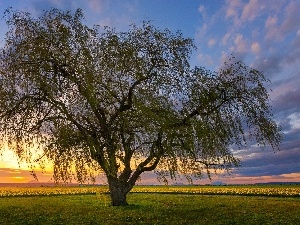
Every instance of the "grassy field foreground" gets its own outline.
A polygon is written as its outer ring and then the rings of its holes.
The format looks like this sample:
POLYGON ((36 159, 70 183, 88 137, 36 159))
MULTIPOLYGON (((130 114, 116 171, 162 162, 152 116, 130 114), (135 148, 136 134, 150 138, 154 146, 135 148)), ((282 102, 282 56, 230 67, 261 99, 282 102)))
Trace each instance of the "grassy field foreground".
POLYGON ((300 198, 273 197, 251 196, 208 195, 145 193, 130 193, 128 196, 128 202, 132 205, 125 207, 109 207, 109 195, 102 193, 94 195, 73 195, 10 197, 4 197, 0 198, 0 224, 10 225, 11 224, 256 224, 300 224, 300 198))

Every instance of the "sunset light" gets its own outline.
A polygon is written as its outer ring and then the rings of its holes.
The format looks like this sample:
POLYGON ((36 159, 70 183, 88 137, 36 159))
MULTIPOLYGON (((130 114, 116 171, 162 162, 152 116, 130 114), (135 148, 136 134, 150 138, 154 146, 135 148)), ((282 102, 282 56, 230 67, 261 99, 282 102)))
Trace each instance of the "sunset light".
MULTIPOLYGON (((11 151, 7 149, 5 150, 4 150, 0 156, 0 183, 23 183, 32 182, 34 181, 34 177, 30 174, 30 168, 26 163, 26 162, 18 160, 17 156, 11 151)), ((38 176, 39 182, 46 182, 51 181, 53 175, 52 172, 52 167, 49 163, 45 168, 45 172, 40 170, 39 165, 36 165, 36 172, 38 176)))

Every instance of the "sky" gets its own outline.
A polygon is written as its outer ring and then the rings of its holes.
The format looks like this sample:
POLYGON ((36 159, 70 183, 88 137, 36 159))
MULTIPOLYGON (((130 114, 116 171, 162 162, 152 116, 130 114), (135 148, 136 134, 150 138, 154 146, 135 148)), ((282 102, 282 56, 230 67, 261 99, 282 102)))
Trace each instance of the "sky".
MULTIPOLYGON (((271 149, 263 149, 253 146, 234 152, 234 155, 240 158, 242 167, 234 169, 230 175, 226 174, 213 175, 211 182, 208 178, 196 182, 201 183, 221 182, 231 184, 270 182, 300 182, 300 21, 300 0, 294 0, 142 0, 0 0, 0 17, 8 7, 29 12, 35 16, 39 16, 43 10, 48 10, 52 7, 75 12, 77 8, 83 9, 85 16, 85 23, 90 26, 94 24, 113 27, 120 31, 128 30, 130 24, 134 23, 138 25, 145 21, 151 20, 152 24, 162 29, 167 28, 173 31, 180 30, 185 37, 193 38, 197 47, 191 57, 190 63, 194 66, 203 66, 211 70, 217 70, 231 53, 237 58, 254 68, 262 71, 271 82, 267 87, 270 91, 271 103, 275 120, 282 128, 283 139, 279 152, 271 149)), ((29 182, 33 179, 30 175, 24 163, 19 164, 17 159, 10 151, 4 151, 0 160, 0 182, 29 182)), ((158 183, 154 173, 149 173, 142 176, 141 184, 154 184, 158 183)), ((4 45, 5 34, 7 27, 4 20, 0 19, 0 48, 4 45)), ((39 181, 46 182, 51 181, 52 174, 50 169, 43 173, 38 173, 39 181)), ((176 182, 185 182, 178 179, 176 182)), ((98 182, 103 182, 100 177, 98 182)))

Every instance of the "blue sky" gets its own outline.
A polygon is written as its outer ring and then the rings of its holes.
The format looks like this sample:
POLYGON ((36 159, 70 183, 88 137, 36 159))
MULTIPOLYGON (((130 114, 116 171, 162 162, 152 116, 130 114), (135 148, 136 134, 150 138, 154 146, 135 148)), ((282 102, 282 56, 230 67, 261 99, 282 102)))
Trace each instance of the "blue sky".
MULTIPOLYGON (((274 117, 283 130, 283 141, 279 152, 275 152, 271 149, 262 150, 254 145, 234 153, 242 159, 242 167, 234 171, 231 177, 222 175, 213 177, 213 181, 218 180, 227 183, 248 183, 270 181, 300 181, 300 21, 300 0, 294 0, 172 0, 72 0, 0 0, 0 12, 2 16, 4 11, 8 7, 29 12, 38 17, 43 10, 47 10, 53 7, 74 12, 77 8, 82 8, 85 14, 87 25, 115 26, 117 30, 126 30, 131 23, 141 24, 141 22, 151 20, 154 25, 161 28, 168 28, 173 31, 181 30, 184 36, 193 38, 197 47, 191 58, 191 65, 203 66, 212 70, 217 70, 227 57, 232 53, 247 64, 265 73, 272 83, 267 86, 272 90, 271 95, 274 117)), ((17 160, 12 156, 7 157, 3 156, 0 160, 0 182, 8 179, 10 170, 8 161, 17 160)), ((0 48, 4 43, 4 39, 7 28, 3 20, 0 20, 0 48)), ((151 173, 144 177, 144 183, 157 182, 151 173)), ((204 179, 205 184, 210 182, 204 179)))

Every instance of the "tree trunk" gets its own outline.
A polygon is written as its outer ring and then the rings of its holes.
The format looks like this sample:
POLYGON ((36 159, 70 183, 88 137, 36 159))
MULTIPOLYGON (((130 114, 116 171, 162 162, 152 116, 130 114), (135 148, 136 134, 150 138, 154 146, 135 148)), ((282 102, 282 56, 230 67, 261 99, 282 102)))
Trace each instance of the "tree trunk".
POLYGON ((124 206, 128 205, 126 197, 127 197, 127 195, 132 188, 132 186, 127 183, 121 182, 118 179, 114 178, 108 178, 109 189, 110 193, 111 201, 112 206, 124 206))

